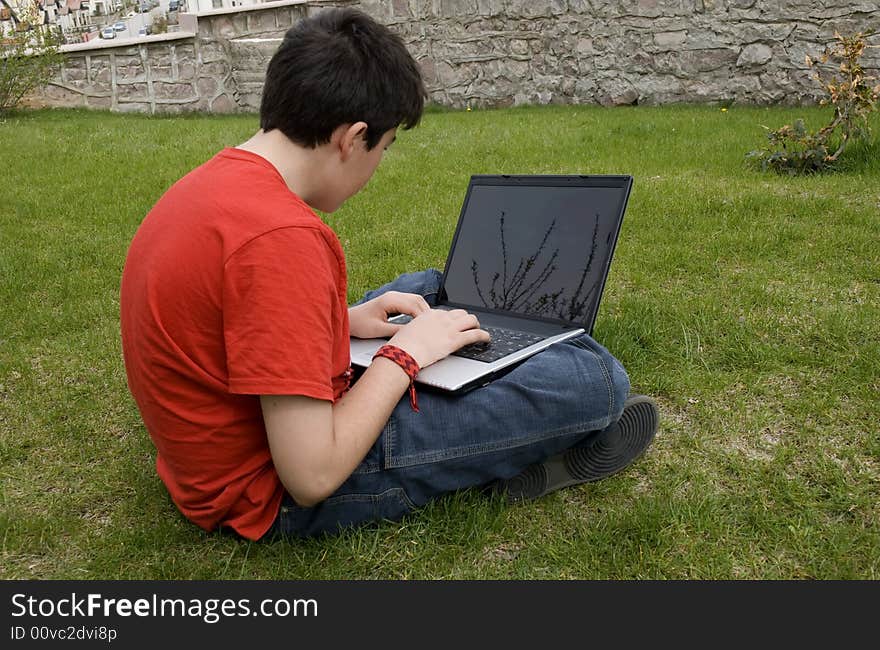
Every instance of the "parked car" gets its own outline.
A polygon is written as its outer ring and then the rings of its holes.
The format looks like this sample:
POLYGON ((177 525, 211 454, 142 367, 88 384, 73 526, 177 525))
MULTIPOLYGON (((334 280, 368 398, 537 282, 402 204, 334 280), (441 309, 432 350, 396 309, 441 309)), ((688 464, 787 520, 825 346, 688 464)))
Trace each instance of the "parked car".
POLYGON ((100 33, 100 38, 105 39, 111 39, 116 38, 116 31, 111 25, 102 29, 100 33))
POLYGON ((169 1, 168 10, 169 12, 178 11, 180 6, 179 0, 171 0, 169 1))
POLYGON ((113 29, 118 32, 124 31, 128 28, 127 27, 125 23, 121 21, 118 22, 117 22, 113 25, 113 29))
POLYGON ((138 32, 138 36, 143 36, 150 35, 151 33, 151 27, 147 25, 144 25, 139 28, 138 32))

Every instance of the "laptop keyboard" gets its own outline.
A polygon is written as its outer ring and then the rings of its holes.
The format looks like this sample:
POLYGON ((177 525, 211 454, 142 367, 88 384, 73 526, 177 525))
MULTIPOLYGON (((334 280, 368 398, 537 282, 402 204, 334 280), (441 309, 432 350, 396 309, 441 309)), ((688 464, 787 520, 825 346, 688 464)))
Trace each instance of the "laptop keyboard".
POLYGON ((481 328, 489 332, 492 340, 488 343, 478 343, 467 345, 452 353, 455 356, 491 363, 503 357, 541 341, 545 337, 520 331, 490 326, 481 328))
MULTIPOLYGON (((490 333, 491 339, 490 343, 478 343, 467 345, 452 353, 451 355, 490 363, 519 350, 523 349, 542 340, 545 337, 516 330, 490 326, 481 328, 490 333)), ((411 316, 401 315, 391 319, 396 323, 404 324, 412 320, 411 316)))

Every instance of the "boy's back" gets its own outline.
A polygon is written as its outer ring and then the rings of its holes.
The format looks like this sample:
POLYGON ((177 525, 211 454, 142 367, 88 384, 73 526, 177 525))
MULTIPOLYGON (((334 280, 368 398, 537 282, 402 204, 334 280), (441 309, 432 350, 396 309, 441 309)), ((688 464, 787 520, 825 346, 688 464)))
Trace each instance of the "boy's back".
POLYGON ((348 333, 343 252, 335 235, 285 184, 275 168, 254 153, 228 148, 175 184, 147 216, 133 240, 122 279, 121 296, 122 339, 129 384, 158 451, 157 468, 178 507, 207 529, 225 523, 248 537, 262 535, 274 519, 284 490, 272 465, 257 394, 281 387, 332 399, 347 387, 348 333), (300 364, 330 364, 333 368, 334 385, 316 385, 307 368, 292 369, 283 364, 286 356, 275 354, 280 344, 289 350, 326 349, 328 355, 301 355, 300 364), (288 306, 298 300, 330 315, 325 325, 305 326, 288 306))

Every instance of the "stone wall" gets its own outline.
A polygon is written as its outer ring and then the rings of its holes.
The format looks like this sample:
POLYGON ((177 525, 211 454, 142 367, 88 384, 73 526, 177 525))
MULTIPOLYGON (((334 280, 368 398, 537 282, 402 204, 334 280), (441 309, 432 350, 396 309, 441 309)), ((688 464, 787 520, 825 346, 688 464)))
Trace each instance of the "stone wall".
POLYGON ((265 4, 257 10, 239 11, 221 10, 200 15, 180 14, 176 32, 119 41, 101 41, 63 46, 68 60, 54 81, 30 100, 33 105, 76 106, 154 113, 201 111, 225 113, 258 109, 260 87, 266 63, 287 29, 315 8, 311 2, 283 1, 265 4))
MULTIPOLYGON (((534 103, 590 103, 613 104, 689 102, 802 103, 815 101, 818 88, 804 62, 806 53, 816 55, 835 34, 880 29, 880 3, 839 0, 557 0, 399 0, 391 2, 365 0, 359 4, 371 14, 398 29, 422 62, 433 100, 444 105, 504 105, 534 103)), ((880 49, 869 50, 864 62, 876 72, 880 67, 880 49)))
MULTIPOLYGON (((806 54, 817 55, 836 32, 880 31, 880 2, 849 2, 842 0, 618 0, 405 0, 319 1, 287 0, 239 9, 181 16, 179 32, 123 43, 67 46, 69 61, 59 76, 37 99, 43 103, 155 112, 194 110, 221 112, 257 111, 266 63, 288 27, 307 14, 330 5, 358 6, 400 34, 423 68, 432 102, 451 107, 558 103, 655 104, 675 102, 808 103, 817 100, 819 89, 804 61, 806 54)), ((880 48, 873 48, 863 58, 867 69, 880 77, 880 48)), ((880 46, 880 35, 870 42, 880 46)))

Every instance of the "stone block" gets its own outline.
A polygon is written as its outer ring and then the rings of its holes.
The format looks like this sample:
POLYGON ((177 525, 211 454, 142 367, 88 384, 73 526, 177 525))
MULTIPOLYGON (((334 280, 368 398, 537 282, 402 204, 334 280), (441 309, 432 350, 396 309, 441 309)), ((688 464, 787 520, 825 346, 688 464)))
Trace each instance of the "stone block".
POLYGON ((198 52, 198 59, 203 63, 212 63, 220 61, 224 62, 228 61, 227 49, 220 42, 202 42, 199 47, 198 52))
POLYGON ((156 113, 165 114, 179 114, 192 113, 198 109, 199 103, 195 101, 191 102, 180 103, 180 102, 166 103, 156 102, 156 113))
POLYGON ((660 75, 652 74, 644 77, 639 80, 638 87, 640 94, 640 104, 643 100, 648 103, 666 103, 667 101, 676 100, 680 101, 684 97, 682 89, 682 80, 672 75, 660 75))
POLYGON ((404 18, 414 18, 412 3, 408 0, 392 0, 391 5, 391 15, 395 17, 404 18))
POLYGON ((230 63, 227 61, 214 61, 216 62, 204 63, 199 68, 199 76, 211 76, 220 79, 226 78, 230 74, 231 70, 230 63))
POLYGON ((255 41, 245 39, 241 40, 233 40, 229 42, 229 54, 233 67, 259 68, 264 70, 281 41, 275 39, 255 41))
POLYGON ((502 14, 503 10, 502 2, 498 0, 477 0, 477 13, 482 16, 498 16, 502 14))
POLYGON ((274 13, 271 11, 253 11, 243 14, 246 18, 246 29, 248 34, 260 34, 268 32, 275 32, 277 29, 274 13))
POLYGON ((579 78, 575 83, 574 93, 577 98, 593 100, 597 86, 594 80, 590 78, 579 78))
POLYGON ((237 84, 235 85, 249 84, 260 87, 264 84, 265 74, 261 71, 255 70, 251 71, 241 70, 236 70, 231 74, 237 84))
POLYGON ((173 81, 173 72, 171 67, 164 68, 151 68, 150 78, 152 82, 162 81, 163 82, 168 82, 173 81))
POLYGON ((154 54, 148 58, 148 64, 151 70, 166 69, 170 69, 172 64, 172 57, 167 53, 163 54, 154 54))
POLYGON ((604 106, 608 107, 612 106, 629 105, 637 103, 639 97, 639 93, 630 81, 621 77, 608 80, 604 80, 599 83, 599 88, 596 94, 599 103, 604 106))
POLYGON ((197 39, 202 40, 213 40, 215 37, 213 31, 213 24, 211 20, 207 19, 202 19, 197 22, 198 29, 197 34, 197 39))
POLYGON ((262 91, 261 89, 256 92, 248 92, 236 95, 235 101, 238 106, 239 110, 258 112, 260 109, 260 103, 262 99, 262 91))
POLYGON ((80 106, 84 105, 85 101, 84 95, 71 89, 58 85, 54 83, 50 83, 41 89, 38 95, 48 101, 51 105, 62 106, 80 106))
POLYGON ((154 98, 157 100, 188 100, 195 101, 197 97, 192 84, 188 83, 158 82, 152 84, 154 98))
POLYGON ((85 81, 87 78, 87 71, 84 64, 73 66, 67 66, 64 70, 64 80, 68 83, 74 84, 85 81))
POLYGON ((90 97, 95 96, 112 96, 113 90, 112 85, 109 81, 105 83, 92 83, 86 86, 84 90, 90 97))
POLYGON ((643 74, 648 74, 654 70, 654 56, 648 52, 642 51, 637 51, 631 56, 627 65, 627 70, 631 72, 635 72, 643 74))
POLYGON ((739 41, 735 35, 722 31, 716 25, 711 28, 705 27, 700 27, 692 28, 687 31, 687 39, 677 48, 670 49, 709 50, 728 46, 739 41))
POLYGON ((91 61, 89 75, 90 81, 98 83, 110 83, 112 76, 112 70, 110 66, 109 59, 97 59, 93 58, 91 61))
POLYGON ((796 30, 805 30, 809 24, 804 21, 792 22, 776 22, 751 21, 747 22, 732 22, 727 25, 727 42, 743 44, 762 42, 769 44, 773 42, 785 42, 793 35, 796 30))
POLYGON ((200 98, 199 100, 191 105, 193 111, 205 112, 208 113, 212 112, 211 109, 211 105, 213 98, 200 98))
POLYGON ((113 102, 112 97, 98 96, 86 96, 86 106, 90 108, 110 110, 108 109, 112 108, 113 102))
POLYGON ((429 85, 432 84, 438 80, 435 61, 428 57, 423 57, 417 59, 424 82, 429 85))
POLYGON ((202 77, 197 80, 195 86, 198 96, 203 98, 205 97, 212 98, 217 95, 221 87, 221 83, 218 79, 207 77, 202 77))
POLYGON ((687 39, 687 30, 679 30, 676 31, 653 33, 653 42, 656 47, 663 49, 676 49, 685 43, 687 39))
POLYGON ((663 15, 663 8, 658 0, 626 0, 619 3, 621 13, 638 16, 655 18, 663 15))
POLYGON ((627 29, 633 29, 642 32, 650 33, 654 31, 662 32, 675 30, 670 25, 672 24, 670 19, 661 17, 633 16, 625 16, 615 20, 615 25, 627 29))
POLYGON ((495 61, 486 66, 485 70, 489 78, 522 83, 531 77, 530 65, 528 62, 511 60, 495 61))
POLYGON ((508 0, 506 5, 511 17, 523 17, 556 16, 564 14, 567 9, 565 0, 508 0))
POLYGON ((356 4, 358 4, 358 8, 379 21, 385 23, 391 18, 391 7, 387 0, 362 0, 356 4))
POLYGON ((711 72, 733 66, 738 58, 738 52, 730 49, 711 49, 709 50, 690 50, 660 54, 655 59, 655 70, 662 73, 670 73, 683 78, 689 77, 698 73, 711 72))
POLYGON ((116 106, 117 111, 125 113, 153 113, 152 104, 147 102, 119 102, 116 106))
POLYGON ((144 77, 145 73, 145 69, 141 57, 139 56, 115 56, 115 62, 117 79, 122 81, 138 79, 144 77))
POLYGON ((758 75, 742 75, 732 78, 726 82, 726 86, 727 90, 732 97, 738 101, 752 101, 755 95, 760 92, 761 86, 760 80, 758 75))
POLYGON ((455 18, 463 16, 474 15, 478 13, 477 0, 440 0, 438 10, 439 15, 444 18, 455 18))
POLYGON ((247 32, 243 30, 238 30, 231 15, 214 16, 211 21, 212 32, 213 36, 220 40, 229 40, 241 36, 247 32))
POLYGON ((193 61, 185 61, 177 65, 177 79, 183 81, 190 81, 196 79, 196 67, 193 61))
POLYGON ((121 83, 146 82, 146 74, 142 66, 125 66, 123 67, 117 66, 116 73, 117 82, 121 83))
POLYGON ((763 43, 753 43, 744 47, 741 51, 736 61, 736 67, 762 66, 769 62, 773 56, 773 52, 771 48, 763 43))
POLYGON ((212 99, 209 108, 210 112, 217 113, 232 113, 237 112, 238 108, 237 104, 234 102, 228 94, 222 94, 212 99))
POLYGON ((587 0, 569 0, 569 10, 574 13, 579 14, 592 13, 593 9, 592 4, 587 0))
POLYGON ((117 96, 120 102, 125 102, 150 101, 147 83, 127 83, 125 84, 117 84, 117 96))

